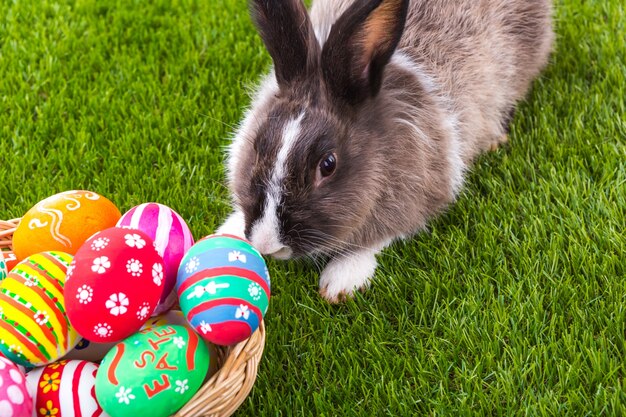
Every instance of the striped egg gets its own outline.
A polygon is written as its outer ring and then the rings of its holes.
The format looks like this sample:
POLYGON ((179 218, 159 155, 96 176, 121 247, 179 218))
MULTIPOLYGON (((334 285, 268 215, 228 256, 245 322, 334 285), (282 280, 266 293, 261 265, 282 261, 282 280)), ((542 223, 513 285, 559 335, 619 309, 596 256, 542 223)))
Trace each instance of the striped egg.
POLYGON ((32 255, 16 265, 0 284, 0 352, 13 362, 27 367, 44 365, 53 362, 74 348, 79 339, 78 334, 68 321, 66 314, 64 291, 67 268, 72 260, 72 256, 66 253, 52 251, 32 255))
POLYGON ((270 296, 270 279, 266 264, 261 254, 246 241, 237 237, 228 235, 211 235, 196 243, 187 253, 181 263, 177 278, 177 290, 181 308, 190 324, 207 340, 218 345, 231 345, 247 339, 258 327, 268 308, 270 296))
POLYGON ((79 360, 64 360, 29 372, 27 376, 27 388, 32 398, 37 416, 76 417, 108 417, 97 402, 95 392, 95 384, 98 365, 87 361, 79 360))
POLYGON ((163 257, 165 271, 164 290, 154 315, 159 314, 169 309, 175 302, 175 294, 171 294, 176 282, 177 271, 184 255, 195 242, 188 226, 180 215, 172 209, 159 203, 146 203, 137 206, 125 213, 117 223, 117 227, 127 227, 140 230, 147 234, 153 241, 158 253, 163 257))

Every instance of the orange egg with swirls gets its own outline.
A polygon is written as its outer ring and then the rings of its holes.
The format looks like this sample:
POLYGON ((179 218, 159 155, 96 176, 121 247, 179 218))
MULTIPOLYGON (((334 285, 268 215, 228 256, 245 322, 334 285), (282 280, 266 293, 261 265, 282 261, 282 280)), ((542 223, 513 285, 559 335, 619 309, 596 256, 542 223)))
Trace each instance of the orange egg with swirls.
POLYGON ((40 202, 28 211, 22 219, 13 236, 13 250, 19 261, 33 254, 46 251, 62 251, 73 255, 87 239, 97 232, 114 226, 121 217, 121 212, 110 200, 94 192, 82 191, 69 191, 56 194, 40 202))

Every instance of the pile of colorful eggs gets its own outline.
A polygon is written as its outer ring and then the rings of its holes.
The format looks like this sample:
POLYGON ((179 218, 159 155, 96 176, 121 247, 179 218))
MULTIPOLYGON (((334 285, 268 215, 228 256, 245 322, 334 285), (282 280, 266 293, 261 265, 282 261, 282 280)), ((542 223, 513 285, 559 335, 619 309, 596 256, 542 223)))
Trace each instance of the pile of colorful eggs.
POLYGON ((230 235, 211 235, 195 243, 189 228, 181 216, 169 207, 155 203, 141 204, 122 214, 110 200, 90 191, 69 191, 44 199, 25 214, 13 236, 13 253, 0 253, 0 417, 55 416, 135 416, 139 411, 150 410, 153 417, 165 417, 173 414, 187 403, 216 368, 210 360, 215 345, 231 345, 245 340, 257 329, 267 310, 270 296, 270 278, 264 259, 247 241, 230 235), (15 260, 9 266, 3 257, 15 260))

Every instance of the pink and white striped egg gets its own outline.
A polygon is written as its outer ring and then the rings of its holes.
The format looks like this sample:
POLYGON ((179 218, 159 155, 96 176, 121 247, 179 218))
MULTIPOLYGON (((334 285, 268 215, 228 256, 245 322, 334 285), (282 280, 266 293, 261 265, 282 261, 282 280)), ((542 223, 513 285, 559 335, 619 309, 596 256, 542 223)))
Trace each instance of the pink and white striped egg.
MULTIPOLYGON (((30 371, 26 377, 28 391, 32 397, 37 416, 78 417, 108 417, 102 409, 96 399, 95 392, 95 381, 98 365, 87 361, 79 360, 64 360, 30 371)), ((30 414, 23 414, 23 416, 30 416, 30 414)))
POLYGON ((156 203, 145 203, 134 207, 124 214, 117 223, 117 227, 127 227, 140 230, 147 234, 153 241, 157 251, 163 258, 165 270, 164 289, 158 306, 154 313, 155 316, 170 309, 176 300, 175 294, 173 294, 178 268, 184 255, 194 243, 192 233, 183 218, 174 210, 162 204, 156 203))
POLYGON ((23 374, 16 365, 4 357, 0 357, 0 417, 18 417, 31 416, 32 410, 32 401, 26 387, 26 380, 23 374))

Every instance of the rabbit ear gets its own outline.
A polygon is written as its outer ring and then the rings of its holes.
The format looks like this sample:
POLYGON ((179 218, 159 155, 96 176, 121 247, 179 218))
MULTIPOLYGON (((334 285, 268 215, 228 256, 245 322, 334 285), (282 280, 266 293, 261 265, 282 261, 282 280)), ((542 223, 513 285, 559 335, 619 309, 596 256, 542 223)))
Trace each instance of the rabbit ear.
POLYGON ((249 4, 252 18, 255 23, 269 53, 273 60, 278 84, 282 87, 305 77, 314 69, 319 58, 319 45, 306 9, 301 0, 251 0, 249 4))
POLYGON ((334 24, 322 51, 322 69, 324 77, 332 93, 350 104, 356 104, 376 95, 380 90, 384 68, 391 58, 403 33, 407 17, 409 0, 363 0, 354 2, 334 24))

